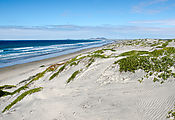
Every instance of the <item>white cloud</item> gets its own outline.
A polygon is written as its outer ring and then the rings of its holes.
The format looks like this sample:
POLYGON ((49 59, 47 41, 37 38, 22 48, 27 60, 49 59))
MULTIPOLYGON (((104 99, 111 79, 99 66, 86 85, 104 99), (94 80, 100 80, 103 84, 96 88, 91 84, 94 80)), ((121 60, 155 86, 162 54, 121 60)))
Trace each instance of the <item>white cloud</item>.
POLYGON ((117 26, 113 25, 97 26, 85 26, 67 25, 51 25, 47 26, 36 26, 32 27, 18 26, 0 26, 0 39, 79 39, 84 38, 82 39, 94 37, 99 37, 114 38, 119 39, 124 38, 122 39, 128 38, 126 39, 133 38, 175 38, 175 27, 169 27, 165 28, 157 27, 151 27, 131 26, 117 26))
POLYGON ((151 9, 147 7, 149 7, 156 4, 164 3, 170 0, 144 0, 144 3, 143 1, 138 4, 134 6, 133 5, 132 11, 138 13, 147 13, 151 14, 158 13, 165 10, 170 8, 170 6, 159 7, 155 8, 151 8, 151 9))
POLYGON ((149 25, 149 24, 153 25, 151 24, 158 25, 166 25, 175 26, 175 19, 167 19, 165 20, 148 20, 136 21, 132 21, 129 23, 139 24, 143 24, 141 25, 145 24, 149 25))

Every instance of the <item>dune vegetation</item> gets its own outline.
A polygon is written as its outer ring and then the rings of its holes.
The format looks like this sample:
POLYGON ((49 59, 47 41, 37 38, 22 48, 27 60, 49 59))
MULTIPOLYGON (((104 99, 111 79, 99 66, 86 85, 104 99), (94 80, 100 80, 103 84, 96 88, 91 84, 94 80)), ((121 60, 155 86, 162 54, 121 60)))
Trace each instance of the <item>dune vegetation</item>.
MULTIPOLYGON (((8 111, 11 108, 17 103, 23 99, 24 97, 33 93, 38 92, 42 90, 42 87, 40 87, 36 88, 31 85, 35 83, 35 81, 42 80, 46 73, 49 73, 48 80, 52 80, 55 78, 59 79, 59 77, 61 73, 66 71, 79 65, 81 66, 74 71, 73 71, 69 78, 67 79, 66 84, 67 84, 74 80, 77 76, 91 67, 98 60, 107 59, 109 58, 114 60, 114 65, 119 66, 119 73, 124 72, 122 73, 128 72, 135 73, 139 70, 143 70, 146 74, 138 80, 140 83, 148 79, 152 79, 153 82, 160 82, 161 84, 165 82, 170 78, 175 78, 175 72, 174 74, 175 64, 175 48, 173 47, 168 47, 169 43, 173 41, 174 40, 155 40, 151 42, 146 40, 145 38, 144 40, 138 39, 140 40, 122 41, 122 42, 109 45, 106 47, 83 55, 79 55, 69 60, 67 60, 61 63, 57 64, 50 65, 49 67, 45 68, 46 66, 45 65, 39 66, 46 69, 45 70, 35 75, 30 77, 26 80, 24 80, 17 85, 8 85, 0 86, 0 97, 11 96, 16 95, 17 93, 18 97, 16 99, 7 106, 6 106, 2 112, 8 111), (115 50, 115 48, 122 47, 124 46, 134 46, 149 47, 152 49, 148 50, 132 50, 118 54, 118 51, 115 50), (6 89, 13 89, 11 88, 15 89, 14 91, 10 92, 6 89)), ((174 110, 172 110, 168 113, 168 117, 173 117, 175 114, 174 115, 174 110)))
MULTIPOLYGON (((175 52, 175 48, 173 47, 166 47, 164 48, 159 50, 155 50, 151 52, 145 51, 131 51, 124 53, 118 56, 128 56, 125 58, 123 58, 113 63, 115 64, 119 64, 120 68, 120 72, 127 72, 127 71, 135 73, 135 71, 140 69, 144 70, 147 74, 144 76, 147 77, 147 78, 153 76, 153 81, 162 83, 166 80, 171 77, 175 77, 175 73, 171 71, 172 67, 175 67, 175 57, 174 59, 175 52)), ((141 78, 142 80, 144 79, 142 78, 141 78)), ((141 81, 140 79, 139 81, 141 81)))
POLYGON ((10 109, 13 105, 22 100, 24 97, 33 93, 41 91, 42 87, 38 87, 40 88, 35 88, 27 91, 23 93, 19 96, 11 103, 7 106, 6 106, 2 112, 2 113, 5 112, 5 111, 10 109))

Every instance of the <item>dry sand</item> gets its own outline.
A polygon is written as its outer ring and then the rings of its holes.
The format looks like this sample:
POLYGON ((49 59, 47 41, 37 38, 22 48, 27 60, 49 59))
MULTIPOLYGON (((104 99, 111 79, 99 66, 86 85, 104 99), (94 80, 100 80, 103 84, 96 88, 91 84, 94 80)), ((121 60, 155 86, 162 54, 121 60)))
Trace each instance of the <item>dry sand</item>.
MULTIPOLYGON (((19 102, 14 105, 10 110, 4 113, 0 113, 0 119, 3 120, 166 120, 167 112, 172 109, 175 102, 175 83, 174 78, 169 79, 164 84, 156 83, 148 79, 141 83, 138 82, 138 78, 144 74, 143 70, 138 70, 135 74, 127 72, 128 73, 120 73, 118 66, 113 66, 114 61, 121 58, 113 58, 103 59, 97 58, 93 64, 88 68, 83 70, 75 79, 68 84, 66 84, 66 80, 71 76, 74 71, 78 70, 83 67, 86 62, 86 60, 79 63, 79 65, 73 67, 69 67, 52 80, 50 82, 49 79, 52 73, 46 73, 45 76, 40 79, 34 83, 30 87, 32 88, 43 87, 42 91, 32 94, 27 96, 19 102)), ((16 85, 21 81, 26 79, 40 72, 45 70, 49 65, 56 63, 60 63, 77 55, 81 53, 75 53, 67 55, 35 62, 12 66, 13 67, 1 68, 0 71, 0 85, 11 84, 16 85), (47 67, 39 67, 44 64, 47 67)), ((105 52, 106 55, 118 55, 123 52, 133 50, 149 50, 153 49, 149 47, 135 46, 122 46, 120 47, 115 47, 116 52, 108 51, 105 52)), ((18 96, 20 95, 20 93, 12 96, 7 96, 0 99, 0 111, 1 111, 18 96)), ((102 49, 100 48, 95 48, 80 52, 84 54, 90 51, 94 51, 96 49, 102 49)))

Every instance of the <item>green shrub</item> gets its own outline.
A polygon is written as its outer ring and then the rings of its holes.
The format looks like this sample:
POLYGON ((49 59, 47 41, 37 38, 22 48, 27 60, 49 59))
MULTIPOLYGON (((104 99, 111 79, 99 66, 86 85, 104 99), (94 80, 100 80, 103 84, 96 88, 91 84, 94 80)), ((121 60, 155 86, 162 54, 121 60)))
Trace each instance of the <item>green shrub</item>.
POLYGON ((4 86, 0 86, 0 90, 5 89, 10 89, 17 86, 13 85, 2 85, 4 86))
POLYGON ((2 112, 2 113, 8 110, 14 105, 18 102, 22 100, 24 97, 33 93, 38 92, 42 90, 42 87, 38 87, 40 88, 35 88, 27 91, 23 93, 19 96, 11 103, 7 106, 6 106, 2 112))
POLYGON ((147 51, 141 51, 134 50, 126 52, 125 52, 119 55, 120 56, 131 56, 138 55, 149 54, 149 52, 147 51))
POLYGON ((0 90, 0 97, 7 96, 7 95, 11 95, 11 93, 6 91, 0 90))
POLYGON ((28 88, 28 84, 25 85, 12 92, 11 95, 13 95, 20 92, 20 91, 24 90, 28 88))
POLYGON ((66 62, 60 69, 49 78, 49 80, 51 80, 55 77, 59 75, 58 74, 62 72, 64 70, 67 65, 66 62))
POLYGON ((45 67, 45 65, 41 65, 40 67, 45 67))
POLYGON ((99 54, 92 54, 94 55, 90 55, 89 57, 100 58, 109 58, 109 56, 107 56, 99 54))
POLYGON ((78 70, 76 71, 75 71, 67 81, 67 83, 68 83, 74 79, 77 75, 78 74, 81 72, 78 70))
POLYGON ((170 118, 171 116, 172 120, 175 120, 175 106, 174 104, 174 109, 170 110, 168 113, 167 119, 168 118, 170 118))
POLYGON ((119 60, 114 62, 114 64, 119 64, 120 68, 119 69, 120 72, 127 72, 127 71, 135 73, 136 70, 141 69, 145 71, 146 73, 146 75, 144 77, 148 78, 154 74, 155 76, 156 77, 152 80, 155 82, 159 82, 158 81, 161 83, 164 83, 164 81, 171 77, 174 77, 174 73, 171 72, 173 71, 169 69, 172 67, 175 67, 175 60, 173 56, 174 56, 175 52, 175 48, 173 47, 166 47, 164 48, 159 50, 155 50, 151 52, 145 51, 131 51, 120 54, 119 56, 128 56, 125 58, 123 58, 119 60), (142 54, 146 54, 146 56, 141 56, 139 55, 144 55, 142 54), (161 74, 156 74, 156 73, 160 73, 161 74))
POLYGON ((88 66, 87 64, 86 67, 89 67, 95 60, 92 56, 89 60, 88 66))
POLYGON ((78 62, 73 62, 69 65, 71 66, 74 66, 79 64, 80 61, 76 61, 78 62))
POLYGON ((113 49, 102 49, 100 50, 95 51, 92 53, 99 54, 103 54, 105 50, 106 51, 109 50, 115 52, 113 51, 117 51, 113 49))

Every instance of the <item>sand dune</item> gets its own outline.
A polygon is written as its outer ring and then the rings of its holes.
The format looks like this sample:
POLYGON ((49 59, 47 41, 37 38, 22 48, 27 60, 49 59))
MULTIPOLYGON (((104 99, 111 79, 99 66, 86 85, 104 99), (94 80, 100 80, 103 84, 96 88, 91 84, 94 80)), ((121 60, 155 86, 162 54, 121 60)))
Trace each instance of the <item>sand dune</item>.
MULTIPOLYGON (((5 107, 13 101, 20 95, 26 91, 33 88, 44 87, 41 91, 28 95, 14 105, 8 110, 3 113, 0 113, 0 119, 5 120, 13 119, 14 120, 167 120, 168 111, 173 109, 175 102, 175 78, 173 77, 168 78, 162 85, 160 82, 153 82, 151 77, 143 79, 145 80, 141 83, 137 81, 147 73, 140 69, 135 71, 135 73, 129 72, 119 72, 120 66, 113 63, 116 61, 126 57, 125 56, 115 57, 122 53, 134 50, 143 51, 152 51, 156 49, 155 47, 151 47, 148 43, 152 43, 157 40, 143 40, 146 45, 142 47, 141 43, 137 44, 123 44, 128 43, 127 41, 111 44, 101 48, 97 48, 81 52, 80 58, 83 56, 88 56, 79 60, 76 66, 68 64, 62 72, 51 80, 49 80, 51 76, 59 70, 63 65, 59 66, 55 71, 48 71, 42 77, 37 80, 32 82, 27 88, 13 95, 4 96, 0 98, 0 110, 3 111, 5 107), (79 73, 69 83, 65 82, 79 69, 79 73), (94 55, 94 51, 100 50, 105 49, 100 55, 104 55, 91 57, 94 55), (94 60, 90 59, 94 57, 94 60)), ((17 85, 17 87, 5 90, 11 92, 24 85, 30 81, 29 77, 45 70, 52 64, 66 62, 80 53, 75 53, 77 54, 68 55, 61 58, 56 58, 43 61, 45 62, 22 65, 18 65, 14 68, 4 68, 5 71, 1 70, 0 75, 1 76, 0 83, 1 85, 10 84, 17 85), (40 67, 41 63, 45 65, 45 67, 40 67), (19 82, 25 80, 27 80, 22 83, 19 82)))

